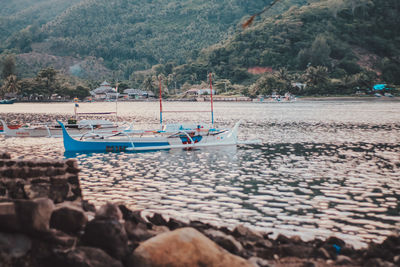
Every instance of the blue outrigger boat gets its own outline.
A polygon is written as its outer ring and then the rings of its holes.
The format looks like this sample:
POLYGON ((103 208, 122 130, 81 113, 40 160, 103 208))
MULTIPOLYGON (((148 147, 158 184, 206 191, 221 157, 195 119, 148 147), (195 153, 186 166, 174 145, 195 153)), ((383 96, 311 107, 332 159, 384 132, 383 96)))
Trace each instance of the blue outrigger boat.
MULTIPOLYGON (((179 124, 163 125, 162 118, 161 81, 159 81, 160 93, 160 120, 161 130, 156 131, 136 130, 127 129, 112 135, 103 136, 96 133, 87 133, 78 140, 71 137, 62 123, 58 121, 62 129, 64 147, 66 152, 82 152, 86 153, 95 152, 114 152, 137 151, 142 151, 165 150, 177 148, 192 148, 222 146, 229 146, 241 144, 253 144, 260 143, 260 140, 238 141, 238 129, 241 121, 237 122, 232 129, 216 129, 213 127, 208 128, 201 124, 187 125, 179 124)), ((213 110, 212 91, 211 74, 210 76, 211 100, 211 116, 212 126, 214 125, 213 110)))
POLYGON ((183 130, 175 132, 155 131, 149 136, 138 136, 132 135, 128 132, 123 131, 113 136, 104 137, 100 135, 96 134, 84 140, 76 140, 69 135, 63 124, 59 122, 62 128, 64 147, 66 152, 113 152, 136 151, 163 150, 178 148, 192 148, 216 146, 225 146, 241 144, 248 144, 259 143, 259 140, 247 141, 237 141, 237 134, 240 121, 230 130, 223 130, 211 129, 207 131, 187 130, 183 130))

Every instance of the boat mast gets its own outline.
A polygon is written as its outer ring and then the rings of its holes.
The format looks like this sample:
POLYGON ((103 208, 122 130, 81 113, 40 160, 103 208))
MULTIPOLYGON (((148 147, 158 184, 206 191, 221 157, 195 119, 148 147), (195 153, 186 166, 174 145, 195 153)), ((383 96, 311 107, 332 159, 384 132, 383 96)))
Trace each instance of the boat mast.
POLYGON ((116 104, 116 108, 115 111, 116 109, 115 115, 116 123, 118 123, 118 95, 119 97, 118 88, 118 82, 115 89, 116 91, 116 102, 115 100, 116 104))
POLYGON ((162 95, 161 80, 161 76, 159 76, 159 94, 160 110, 160 124, 162 130, 162 95))
POLYGON ((212 81, 212 73, 210 72, 209 74, 210 88, 211 105, 211 119, 212 125, 214 128, 214 121, 213 106, 213 96, 212 81))

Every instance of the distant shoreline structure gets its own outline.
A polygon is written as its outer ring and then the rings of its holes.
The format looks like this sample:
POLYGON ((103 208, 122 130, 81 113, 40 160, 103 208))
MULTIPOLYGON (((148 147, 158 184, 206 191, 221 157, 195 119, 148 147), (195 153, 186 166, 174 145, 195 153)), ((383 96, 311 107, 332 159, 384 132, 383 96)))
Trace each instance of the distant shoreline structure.
MULTIPOLYGON (((351 101, 356 100, 377 101, 381 102, 382 101, 400 101, 400 97, 383 97, 379 98, 372 96, 303 96, 297 96, 295 101, 351 101)), ((224 97, 215 97, 213 101, 224 102, 257 102, 255 103, 263 102, 267 103, 272 102, 267 99, 264 101, 253 101, 257 99, 252 99, 248 97, 238 96, 228 96, 224 97)), ((174 102, 206 102, 211 101, 206 97, 201 97, 199 98, 184 98, 182 99, 168 98, 163 101, 174 102)), ((72 101, 60 100, 39 100, 35 101, 18 101, 15 103, 69 103, 72 101)), ((156 102, 159 100, 155 98, 151 98, 147 99, 136 99, 122 100, 118 100, 118 102, 156 102)), ((116 102, 114 101, 98 101, 86 102, 91 103, 102 102, 100 103, 109 102, 116 102)))

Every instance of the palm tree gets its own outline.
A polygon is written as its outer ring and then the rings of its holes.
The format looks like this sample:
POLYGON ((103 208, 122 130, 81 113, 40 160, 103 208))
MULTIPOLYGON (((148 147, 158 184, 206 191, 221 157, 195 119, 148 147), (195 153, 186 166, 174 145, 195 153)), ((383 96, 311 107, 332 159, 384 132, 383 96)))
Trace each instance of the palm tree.
POLYGON ((315 67, 310 66, 305 72, 304 74, 304 78, 308 85, 313 86, 323 86, 327 84, 329 76, 328 75, 328 70, 327 68, 323 66, 319 66, 315 67))
POLYGON ((5 81, 3 85, 0 89, 0 95, 3 99, 6 93, 17 93, 19 89, 18 82, 17 84, 17 79, 16 75, 9 75, 5 80, 5 81))
POLYGON ((153 80, 151 76, 149 76, 145 78, 142 84, 143 88, 147 91, 155 92, 156 88, 154 84, 153 80))

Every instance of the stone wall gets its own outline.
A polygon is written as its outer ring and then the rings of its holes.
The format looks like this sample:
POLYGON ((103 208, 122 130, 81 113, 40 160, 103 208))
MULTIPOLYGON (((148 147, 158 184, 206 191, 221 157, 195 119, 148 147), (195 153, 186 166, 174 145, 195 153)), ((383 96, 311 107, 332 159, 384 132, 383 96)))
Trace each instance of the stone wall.
POLYGON ((66 201, 74 201, 81 200, 82 196, 79 182, 77 162, 74 160, 59 161, 23 160, 15 160, 7 153, 0 153, 0 202, 12 199, 32 199, 45 197, 51 199, 55 203, 60 203, 66 201))

